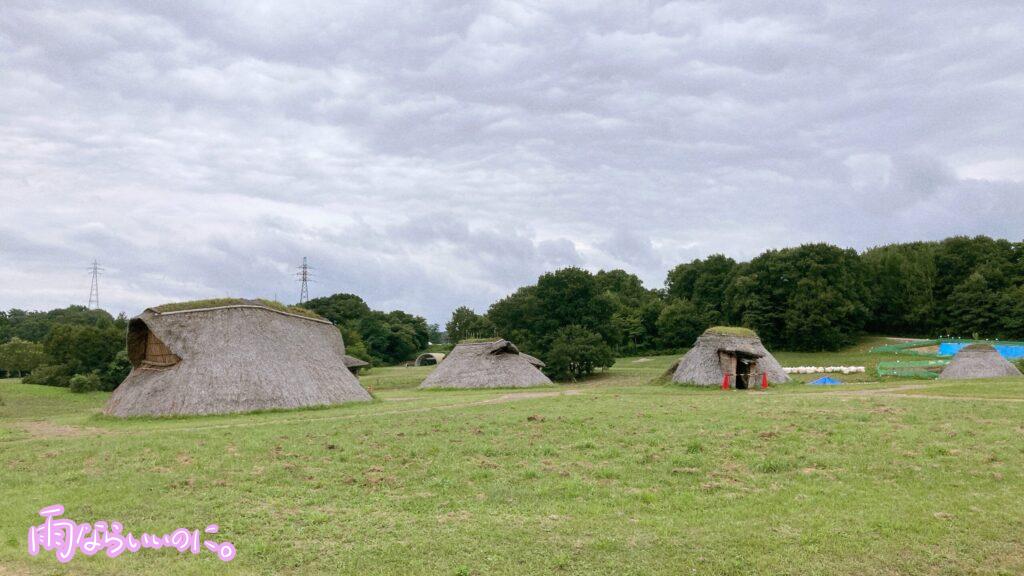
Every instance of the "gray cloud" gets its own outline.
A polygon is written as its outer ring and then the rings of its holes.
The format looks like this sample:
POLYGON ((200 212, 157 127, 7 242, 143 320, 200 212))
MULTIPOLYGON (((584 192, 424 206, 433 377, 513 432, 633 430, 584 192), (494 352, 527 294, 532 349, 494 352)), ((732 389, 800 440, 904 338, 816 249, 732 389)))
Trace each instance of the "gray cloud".
POLYGON ((403 308, 441 322, 460 303, 479 309, 551 268, 626 266, 655 286, 678 261, 720 252, 746 259, 767 248, 819 240, 860 248, 886 242, 982 233, 1023 237, 1024 117, 1018 106, 1024 95, 1024 18, 1016 2, 843 3, 818 0, 689 2, 290 3, 210 2, 15 2, 5 3, 0 20, 0 257, 6 270, 0 305, 37 308, 85 301, 89 284, 83 267, 95 256, 106 264, 105 305, 130 312, 161 301, 228 294, 295 299, 294 268, 305 255, 318 267, 313 293, 357 292, 379 308, 403 308))

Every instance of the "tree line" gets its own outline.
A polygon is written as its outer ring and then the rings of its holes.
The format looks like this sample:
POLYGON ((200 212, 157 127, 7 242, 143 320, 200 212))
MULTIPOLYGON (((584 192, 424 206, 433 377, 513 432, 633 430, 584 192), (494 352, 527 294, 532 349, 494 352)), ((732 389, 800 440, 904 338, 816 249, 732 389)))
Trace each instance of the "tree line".
POLYGON ((24 381, 30 383, 69 387, 76 391, 113 390, 127 375, 131 368, 125 348, 126 317, 122 314, 115 318, 105 311, 89 309, 81 306, 72 306, 44 312, 15 309, 0 312, 0 369, 6 377, 28 375, 24 381))
POLYGON ((429 325, 423 317, 412 315, 400 310, 385 312, 373 310, 357 295, 340 293, 307 301, 302 307, 315 312, 338 326, 342 333, 346 348, 346 353, 378 365, 395 364, 409 359, 428 347, 428 342, 439 342, 440 336, 437 325, 429 325))
MULTIPOLYGON (((648 290, 637 276, 622 270, 591 272, 574 267, 543 274, 535 284, 522 287, 480 314, 464 306, 455 310, 445 328, 452 344, 467 338, 501 336, 548 363, 548 373, 557 378, 579 377, 611 364, 616 354, 643 354, 687 348, 707 327, 721 323, 755 329, 769 348, 804 351, 833 351, 854 342, 863 332, 929 337, 944 335, 981 338, 1024 339, 1024 243, 978 236, 880 246, 861 252, 821 243, 764 252, 746 263, 719 254, 681 264, 669 271, 663 287, 648 290)), ((25 381, 69 387, 77 376, 77 388, 114 389, 131 368, 123 344, 128 319, 102 311, 73 306, 46 312, 0 311, 0 371, 9 376, 32 373, 25 381)), ((436 325, 402 311, 373 311, 358 295, 338 294, 308 301, 304 306, 339 326, 349 354, 379 364, 395 364, 409 359, 443 336, 436 325)))
POLYGON ((861 253, 821 243, 764 252, 746 263, 718 254, 680 264, 668 272, 663 289, 646 289, 638 277, 621 270, 590 272, 575 267, 542 275, 536 284, 523 287, 479 314, 465 306, 456 309, 446 327, 450 340, 500 335, 517 343, 524 351, 546 360, 553 377, 576 377, 609 363, 611 355, 674 350, 689 346, 709 325, 726 324, 754 328, 768 347, 801 351, 829 351, 851 344, 865 332, 919 336, 953 335, 979 338, 1024 339, 1024 244, 978 236, 880 246, 861 253))

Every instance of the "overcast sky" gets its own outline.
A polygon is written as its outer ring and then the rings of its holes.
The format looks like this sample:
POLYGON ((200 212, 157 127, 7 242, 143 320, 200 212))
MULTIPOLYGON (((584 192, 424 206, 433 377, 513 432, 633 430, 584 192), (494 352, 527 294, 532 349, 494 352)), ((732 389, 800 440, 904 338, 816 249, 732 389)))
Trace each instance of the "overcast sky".
POLYGON ((1024 227, 1024 13, 1019 0, 914 2, 786 0, 495 2, 189 2, 178 0, 139 2, 4 0, 0 7, 0 308, 46 309, 88 301, 90 260, 100 259, 102 307, 131 314, 167 301, 225 296, 268 297, 294 303, 300 290, 292 274, 304 255, 316 269, 311 296, 352 291, 378 309, 405 309, 441 324, 463 303, 482 311, 494 300, 558 267, 626 268, 657 288, 674 264, 718 252, 746 260, 766 249, 822 240, 859 249, 885 243, 977 233, 1022 240, 1024 227))

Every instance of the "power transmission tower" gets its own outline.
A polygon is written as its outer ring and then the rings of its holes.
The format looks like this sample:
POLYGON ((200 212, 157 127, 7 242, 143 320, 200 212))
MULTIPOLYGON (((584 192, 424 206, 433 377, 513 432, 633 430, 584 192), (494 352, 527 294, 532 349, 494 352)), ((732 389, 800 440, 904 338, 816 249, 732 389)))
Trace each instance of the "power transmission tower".
POLYGON ((299 305, 303 304, 308 301, 309 297, 308 290, 308 286, 311 276, 310 271, 313 268, 308 265, 307 258, 303 257, 302 263, 297 272, 296 275, 301 284, 300 292, 299 305))
POLYGON ((89 299, 87 308, 94 309, 98 309, 100 304, 99 301, 99 293, 98 280, 99 276, 105 270, 99 266, 98 262, 94 259, 93 263, 88 269, 91 274, 91 283, 89 299))

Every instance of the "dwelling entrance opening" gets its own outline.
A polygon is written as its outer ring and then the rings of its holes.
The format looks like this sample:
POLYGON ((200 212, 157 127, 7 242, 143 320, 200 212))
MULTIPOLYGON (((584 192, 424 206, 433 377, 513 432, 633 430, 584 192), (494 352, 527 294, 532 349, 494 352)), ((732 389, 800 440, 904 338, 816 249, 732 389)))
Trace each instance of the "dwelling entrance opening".
POLYGON ((735 389, 749 389, 751 380, 756 373, 757 358, 752 356, 737 354, 736 361, 736 366, 735 389))
POLYGON ((146 369, 163 369, 176 365, 181 359, 167 345, 156 336, 142 320, 134 319, 129 323, 128 344, 129 359, 134 367, 146 369))

